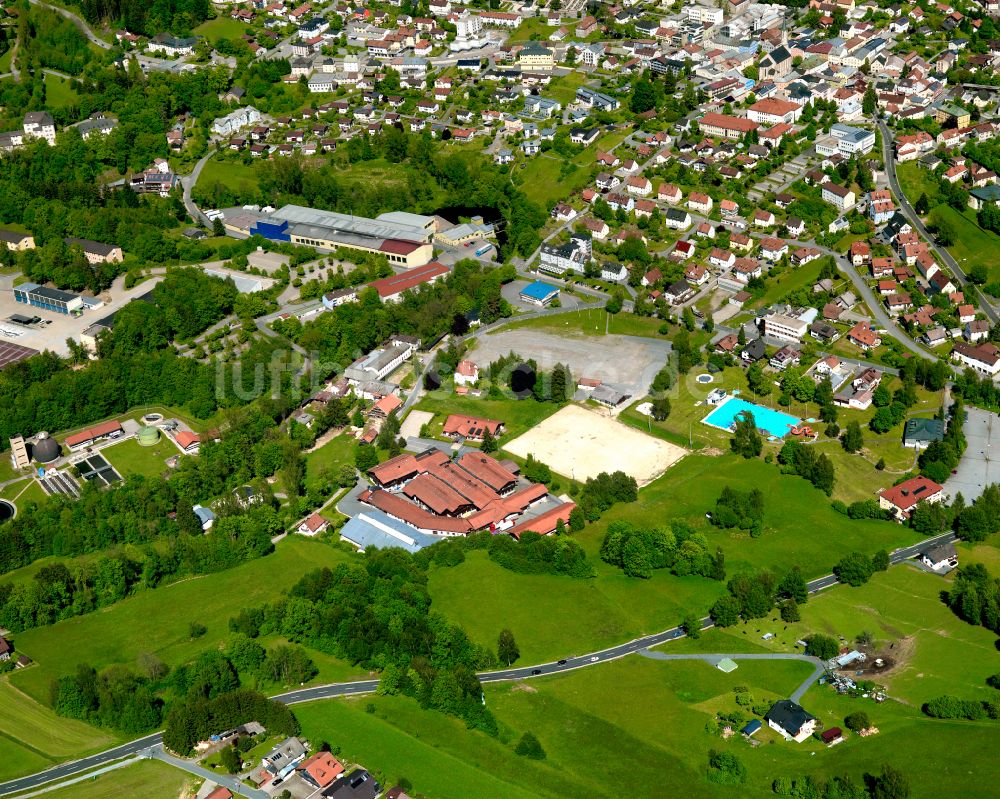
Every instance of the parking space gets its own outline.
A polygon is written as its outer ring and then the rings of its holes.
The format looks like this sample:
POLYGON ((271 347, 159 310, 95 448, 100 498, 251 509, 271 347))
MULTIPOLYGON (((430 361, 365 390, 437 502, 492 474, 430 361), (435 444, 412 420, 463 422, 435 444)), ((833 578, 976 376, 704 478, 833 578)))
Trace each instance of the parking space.
POLYGON ((963 429, 968 443, 967 448, 955 473, 944 484, 945 493, 951 500, 959 491, 965 500, 969 504, 980 496, 987 485, 1000 482, 1000 421, 995 413, 969 406, 963 429), (997 449, 993 449, 993 443, 997 443, 997 449))
POLYGON ((616 335, 592 336, 570 333, 554 334, 531 328, 516 328, 478 337, 476 346, 467 357, 482 368, 513 351, 525 359, 534 359, 541 370, 549 370, 557 364, 568 365, 574 378, 593 378, 614 386, 634 397, 644 396, 655 375, 666 363, 670 350, 669 342, 646 338, 616 335))

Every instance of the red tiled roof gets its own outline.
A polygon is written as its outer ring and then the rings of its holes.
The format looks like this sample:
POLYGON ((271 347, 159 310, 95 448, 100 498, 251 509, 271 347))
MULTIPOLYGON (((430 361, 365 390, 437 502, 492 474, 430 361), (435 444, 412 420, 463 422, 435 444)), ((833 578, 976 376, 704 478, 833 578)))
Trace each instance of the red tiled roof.
POLYGON ((200 437, 198 434, 188 431, 181 431, 175 434, 175 440, 180 447, 185 450, 194 445, 200 442, 200 437))
POLYGON ((114 432, 122 430, 122 426, 118 421, 110 420, 97 425, 75 434, 69 436, 64 440, 67 446, 72 447, 107 435, 114 432))
POLYGON ((912 509, 921 501, 942 491, 943 487, 939 484, 923 476, 918 476, 905 481, 898 485, 880 492, 880 496, 904 512, 912 509))
POLYGON ((456 461, 460 466, 497 492, 501 491, 510 486, 515 480, 515 476, 495 459, 483 453, 477 452, 468 452, 456 461))
POLYGON ((432 262, 423 266, 414 268, 399 274, 373 281, 369 285, 377 291, 382 298, 393 296, 406 290, 414 288, 439 276, 448 273, 448 268, 437 262, 432 262))
POLYGON ((510 535, 518 540, 524 532, 535 532, 546 536, 556 530, 558 519, 567 524, 571 512, 577 506, 572 502, 567 502, 534 518, 516 525, 509 531, 510 535))
POLYGON ((322 789, 331 784, 345 770, 342 764, 328 752, 319 752, 301 763, 297 769, 308 773, 315 783, 322 789))
POLYGON ((458 435, 463 437, 482 438, 482 429, 489 429, 491 435, 496 436, 499 429, 504 423, 496 420, 468 416, 457 414, 452 414, 447 417, 442 429, 443 435, 458 435))
POLYGON ((312 513, 303 523, 306 528, 312 532, 316 532, 328 523, 325 518, 316 513, 312 513))

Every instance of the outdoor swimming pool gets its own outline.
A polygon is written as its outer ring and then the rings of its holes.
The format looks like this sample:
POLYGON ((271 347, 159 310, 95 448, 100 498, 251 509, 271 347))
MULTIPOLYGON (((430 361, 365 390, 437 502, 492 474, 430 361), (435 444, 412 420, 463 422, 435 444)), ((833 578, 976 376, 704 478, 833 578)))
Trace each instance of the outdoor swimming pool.
POLYGON ((737 415, 745 411, 752 412, 757 427, 770 435, 781 438, 789 432, 790 426, 798 425, 800 420, 792 415, 752 403, 735 397, 731 397, 713 410, 710 414, 703 419, 703 423, 726 430, 730 430, 737 415))

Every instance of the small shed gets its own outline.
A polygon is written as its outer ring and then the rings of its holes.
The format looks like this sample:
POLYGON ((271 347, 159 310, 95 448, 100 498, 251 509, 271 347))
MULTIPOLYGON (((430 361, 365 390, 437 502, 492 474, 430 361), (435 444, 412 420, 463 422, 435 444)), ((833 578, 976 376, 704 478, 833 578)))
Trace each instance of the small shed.
POLYGON ((715 665, 719 670, 725 673, 729 673, 736 670, 738 667, 737 663, 733 660, 729 658, 724 658, 715 665))
POLYGON ((825 744, 830 745, 840 742, 843 738, 842 728, 838 727, 833 727, 827 730, 826 730, 821 733, 821 739, 825 744))
POLYGON ((741 732, 745 737, 750 738, 762 728, 762 722, 758 719, 753 719, 746 724, 742 729, 741 732))

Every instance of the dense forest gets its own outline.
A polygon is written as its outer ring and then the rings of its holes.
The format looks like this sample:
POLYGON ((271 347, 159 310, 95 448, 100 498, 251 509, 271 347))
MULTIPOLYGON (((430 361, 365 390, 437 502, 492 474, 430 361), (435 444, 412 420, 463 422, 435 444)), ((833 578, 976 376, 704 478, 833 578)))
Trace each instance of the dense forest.
POLYGON ((131 32, 152 36, 165 30, 185 35, 208 17, 210 10, 209 0, 156 0, 150 3, 139 0, 79 0, 79 6, 85 19, 92 23, 100 23, 115 27, 123 27, 131 32))
POLYGON ((480 320, 486 324, 513 313, 501 294, 501 283, 514 279, 516 272, 512 266, 490 269, 473 260, 465 259, 458 262, 450 273, 441 280, 408 293, 399 303, 382 304, 374 290, 361 291, 358 303, 347 303, 319 316, 304 325, 295 318, 277 322, 273 327, 310 352, 317 352, 325 362, 346 366, 361 354, 369 351, 396 333, 418 336, 422 341, 429 341, 450 330, 456 318, 474 310, 478 311, 480 320))

